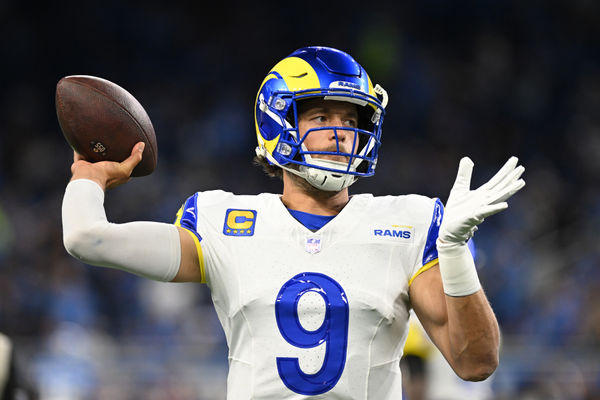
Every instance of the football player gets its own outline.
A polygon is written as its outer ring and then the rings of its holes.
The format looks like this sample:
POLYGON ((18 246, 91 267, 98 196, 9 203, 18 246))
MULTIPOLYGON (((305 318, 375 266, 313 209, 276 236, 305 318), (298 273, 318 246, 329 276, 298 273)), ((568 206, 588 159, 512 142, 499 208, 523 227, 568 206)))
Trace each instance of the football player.
POLYGON ((62 206, 64 243, 68 252, 86 263, 116 268, 157 280, 206 282, 229 345, 228 399, 296 399, 309 398, 368 399, 401 399, 401 375, 399 365, 411 307, 456 374, 466 380, 484 380, 498 365, 499 333, 497 322, 479 282, 474 262, 466 244, 484 218, 507 208, 506 200, 523 187, 522 168, 512 156, 491 180, 476 190, 469 189, 473 163, 468 157, 460 160, 457 177, 444 209, 439 199, 413 195, 375 197, 369 194, 349 194, 348 187, 359 178, 375 174, 388 95, 381 86, 373 84, 362 66, 346 53, 326 46, 299 49, 275 65, 261 84, 255 101, 256 157, 268 173, 283 178, 283 190, 281 194, 237 195, 219 190, 195 193, 184 202, 173 225, 155 222, 108 223, 103 206, 105 189, 126 182, 134 166, 141 160, 143 142, 135 146, 129 158, 121 163, 110 162, 88 163, 76 154, 62 206))

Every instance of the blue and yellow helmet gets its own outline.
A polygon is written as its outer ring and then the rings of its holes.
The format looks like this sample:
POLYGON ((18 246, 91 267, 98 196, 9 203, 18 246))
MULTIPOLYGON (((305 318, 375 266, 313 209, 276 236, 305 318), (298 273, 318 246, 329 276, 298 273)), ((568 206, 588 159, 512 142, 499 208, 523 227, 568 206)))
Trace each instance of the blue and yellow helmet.
POLYGON ((312 185, 325 191, 339 191, 355 182, 358 177, 374 175, 381 138, 381 128, 387 103, 387 92, 378 85, 374 86, 363 67, 344 51, 326 47, 305 47, 295 51, 274 66, 262 83, 258 92, 255 107, 255 124, 258 142, 257 155, 267 159, 269 164, 278 166, 307 180, 312 185), (312 98, 351 102, 358 106, 359 122, 357 127, 322 127, 308 130, 301 137, 298 128, 298 102, 312 98), (304 144, 306 137, 313 132, 324 129, 333 130, 336 136, 340 130, 352 131, 354 139, 352 154, 343 152, 337 142, 337 151, 310 151, 304 144), (344 162, 323 158, 323 154, 341 156, 336 158, 349 160, 344 162))

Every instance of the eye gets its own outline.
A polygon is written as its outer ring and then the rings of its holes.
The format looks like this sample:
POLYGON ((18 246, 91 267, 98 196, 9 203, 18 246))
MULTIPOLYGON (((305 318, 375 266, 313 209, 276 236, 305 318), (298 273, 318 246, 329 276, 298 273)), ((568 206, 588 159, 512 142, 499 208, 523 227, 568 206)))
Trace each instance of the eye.
POLYGON ((356 127, 357 125, 357 120, 352 118, 353 119, 348 119, 344 121, 344 125, 351 127, 356 127))
POLYGON ((313 116, 312 120, 319 123, 323 123, 326 122, 326 116, 322 115, 318 115, 314 117, 313 116))

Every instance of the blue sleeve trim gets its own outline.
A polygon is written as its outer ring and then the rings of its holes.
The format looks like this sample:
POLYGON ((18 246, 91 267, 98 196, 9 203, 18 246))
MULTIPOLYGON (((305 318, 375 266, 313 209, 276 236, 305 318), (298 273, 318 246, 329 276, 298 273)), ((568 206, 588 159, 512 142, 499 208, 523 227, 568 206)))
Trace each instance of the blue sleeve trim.
POLYGON ((467 241, 468 250, 469 249, 474 259, 477 261, 477 249, 474 242, 473 238, 472 238, 467 241))
POLYGON ((182 213, 180 221, 180 226, 189 230, 197 237, 199 241, 202 241, 202 238, 197 231, 197 203, 198 193, 193 194, 195 195, 189 197, 184 204, 182 208, 182 213))
POLYGON ((440 200, 436 198, 432 218, 427 237, 423 254, 423 259, 422 264, 424 265, 438 258, 438 254, 436 245, 436 241, 438 237, 439 233, 439 229, 441 225, 443 218, 444 209, 443 205, 440 200))

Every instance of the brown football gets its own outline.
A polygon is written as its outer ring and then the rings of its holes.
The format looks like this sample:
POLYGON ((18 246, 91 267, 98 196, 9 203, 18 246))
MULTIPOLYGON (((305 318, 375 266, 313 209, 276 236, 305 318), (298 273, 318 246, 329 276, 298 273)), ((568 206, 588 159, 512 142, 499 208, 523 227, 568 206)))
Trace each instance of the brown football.
POLYGON ((142 140, 145 144, 142 161, 134 168, 131 176, 145 176, 153 172, 157 163, 157 144, 154 129, 150 119, 144 108, 133 95, 113 82, 95 76, 79 75, 65 76, 57 83, 55 100, 57 116, 63 135, 72 148, 90 162, 109 161, 123 161, 129 156, 134 145, 142 140))

